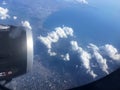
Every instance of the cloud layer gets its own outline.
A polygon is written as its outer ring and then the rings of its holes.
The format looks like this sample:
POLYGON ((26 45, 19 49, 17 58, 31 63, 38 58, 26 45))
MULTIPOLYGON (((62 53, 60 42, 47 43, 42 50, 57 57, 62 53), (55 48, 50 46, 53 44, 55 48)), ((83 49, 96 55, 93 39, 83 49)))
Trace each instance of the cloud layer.
POLYGON ((100 54, 99 49, 96 45, 92 44, 89 44, 88 48, 92 49, 93 52, 93 56, 96 60, 99 66, 102 70, 104 72, 107 74, 109 74, 107 62, 108 61, 104 58, 102 58, 104 57, 100 54))
MULTIPOLYGON (((78 56, 82 66, 86 71, 86 73, 90 75, 94 78, 96 78, 98 75, 96 71, 94 70, 92 65, 90 64, 94 61, 97 66, 96 68, 98 68, 102 71, 104 71, 101 73, 109 74, 110 66, 108 65, 108 61, 105 56, 106 56, 110 57, 112 61, 116 62, 120 62, 120 55, 118 51, 114 46, 110 44, 106 44, 102 46, 98 46, 92 43, 89 43, 87 47, 85 48, 87 49, 83 49, 76 40, 68 39, 69 37, 75 38, 72 36, 76 36, 74 34, 74 30, 72 28, 63 26, 64 27, 59 27, 55 28, 55 30, 48 33, 47 36, 41 36, 41 34, 38 38, 43 45, 45 45, 48 50, 48 54, 51 56, 55 56, 60 57, 65 61, 70 61, 71 59, 71 55, 69 54, 71 51, 67 52, 66 54, 62 54, 59 52, 51 51, 54 49, 55 49, 53 44, 54 44, 58 43, 60 39, 67 39, 69 40, 69 44, 70 44, 72 52, 73 52, 77 53, 78 56), (104 52, 101 52, 102 51, 104 52)), ((60 44, 59 47, 61 44, 60 42, 60 44)))
POLYGON ((90 64, 91 54, 90 55, 87 51, 83 50, 80 46, 79 48, 77 41, 72 41, 70 42, 72 47, 73 51, 77 52, 79 54, 80 62, 81 60, 83 67, 88 71, 86 72, 93 76, 94 79, 97 75, 93 72, 95 71, 92 71, 90 64))

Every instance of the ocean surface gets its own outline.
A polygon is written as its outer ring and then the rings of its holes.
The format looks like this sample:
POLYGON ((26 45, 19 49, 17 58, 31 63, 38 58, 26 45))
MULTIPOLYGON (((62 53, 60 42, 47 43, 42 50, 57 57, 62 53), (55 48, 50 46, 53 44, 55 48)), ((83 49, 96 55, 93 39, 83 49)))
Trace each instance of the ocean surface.
POLYGON ((89 6, 77 6, 79 7, 75 6, 77 7, 66 8, 58 11, 49 16, 44 23, 44 27, 45 27, 50 30, 52 30, 56 27, 61 26, 67 26, 73 28, 74 32, 74 33, 76 36, 76 38, 81 44, 86 45, 89 43, 93 43, 97 45, 111 44, 117 46, 115 47, 119 47, 120 42, 120 27, 119 22, 120 24, 120 19, 115 16, 116 11, 114 11, 114 9, 107 12, 103 12, 106 10, 103 10, 100 8, 89 6))
MULTIPOLYGON (((103 10, 104 9, 99 7, 101 6, 95 7, 94 7, 86 5, 84 6, 75 6, 67 8, 62 9, 50 15, 46 20, 43 25, 48 31, 49 32, 53 31, 55 27, 59 27, 66 26, 73 28, 75 37, 72 39, 78 41, 79 45, 85 49, 86 49, 88 44, 91 43, 92 43, 98 46, 103 46, 107 44, 110 44, 114 46, 118 49, 119 52, 120 48, 120 27, 119 22, 120 24, 120 19, 116 17, 117 10, 115 11, 114 9, 110 10, 107 8, 103 10)), ((79 65, 78 63, 80 63, 78 58, 72 53, 71 61, 66 63, 66 62, 58 61, 60 60, 56 57, 57 58, 49 58, 49 60, 52 60, 49 67, 55 67, 57 72, 59 72, 62 76, 62 73, 67 72, 72 76, 71 79, 77 85, 81 85, 93 80, 90 77, 84 74, 84 71, 75 69, 75 67, 74 66, 78 64, 79 65), (82 78, 83 77, 85 78, 82 78), (85 79, 86 78, 88 79, 85 79)), ((70 51, 64 48, 63 44, 65 45, 70 42, 65 41, 67 42, 65 44, 65 42, 61 44, 62 43, 57 43, 61 45, 60 48, 65 51, 70 51), (63 46, 63 49, 62 47, 63 46)), ((99 69, 97 70, 99 74, 97 79, 106 75, 103 74, 99 72, 101 72, 99 69)), ((118 65, 111 65, 111 67, 114 70, 120 66, 118 65)), ((62 51, 58 49, 58 53, 62 51)), ((64 75, 63 77, 60 78, 64 78, 64 75)))

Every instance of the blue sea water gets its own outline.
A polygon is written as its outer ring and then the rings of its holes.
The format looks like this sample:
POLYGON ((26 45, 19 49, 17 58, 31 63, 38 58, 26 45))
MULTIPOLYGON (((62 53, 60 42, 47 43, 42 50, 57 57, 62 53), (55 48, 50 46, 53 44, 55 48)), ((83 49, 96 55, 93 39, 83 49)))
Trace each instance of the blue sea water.
POLYGON ((68 26, 72 28, 73 28, 74 32, 75 36, 76 34, 76 39, 82 44, 88 45, 86 44, 91 43, 93 43, 97 45, 111 44, 116 45, 114 46, 119 47, 120 42, 120 34, 119 36, 120 31, 120 27, 119 22, 120 24, 120 19, 116 17, 116 13, 119 11, 110 10, 107 8, 106 7, 106 12, 102 9, 104 8, 100 8, 89 6, 75 6, 77 7, 72 7, 63 9, 58 11, 54 13, 50 16, 47 19, 44 23, 44 27, 45 27, 51 30, 52 29, 59 26, 68 26))
MULTIPOLYGON (((75 40, 79 42, 79 46, 80 45, 85 49, 89 43, 92 43, 98 46, 102 46, 106 44, 111 44, 117 48, 120 52, 120 18, 117 17, 120 17, 115 14, 118 13, 118 10, 113 10, 115 9, 110 10, 109 8, 100 8, 100 6, 96 7, 86 5, 84 6, 75 6, 67 8, 62 9, 54 13, 48 17, 44 23, 44 27, 48 29, 48 32, 51 32, 52 29, 53 31, 55 27, 64 26, 62 25, 67 26, 73 28, 75 37, 73 37, 73 40, 75 40)), ((58 61, 60 59, 56 58, 50 58, 54 61, 51 63, 50 62, 50 67, 54 66, 55 67, 57 72, 59 72, 62 76, 62 68, 67 72, 69 72, 71 76, 74 76, 71 78, 74 78, 73 82, 76 83, 74 82, 78 83, 75 85, 80 85, 90 82, 88 81, 93 81, 93 79, 89 78, 90 77, 84 74, 84 69, 82 72, 81 68, 80 70, 75 69, 74 65, 81 65, 77 63, 80 63, 78 58, 72 52, 71 60, 69 63, 58 61), (80 80, 77 78, 81 78, 84 77, 84 78, 80 80), (86 77, 87 79, 87 80, 85 79, 86 77), (81 69, 81 72, 78 71, 80 71, 81 69), (75 74, 72 74, 73 73, 75 74)), ((98 74, 99 72, 98 77, 102 77, 106 75, 102 73, 99 73, 102 71, 97 68, 98 74)), ((117 67, 118 69, 118 66, 111 65, 110 67, 115 69, 117 67)), ((62 44, 66 44, 70 42, 63 43, 63 41, 62 44)), ((61 50, 64 50, 69 51, 64 48, 61 50)), ((61 45, 61 43, 57 43, 59 44, 61 45)), ((60 50, 57 51, 61 52, 60 50)), ((64 77, 65 76, 61 77, 64 78, 64 77)))

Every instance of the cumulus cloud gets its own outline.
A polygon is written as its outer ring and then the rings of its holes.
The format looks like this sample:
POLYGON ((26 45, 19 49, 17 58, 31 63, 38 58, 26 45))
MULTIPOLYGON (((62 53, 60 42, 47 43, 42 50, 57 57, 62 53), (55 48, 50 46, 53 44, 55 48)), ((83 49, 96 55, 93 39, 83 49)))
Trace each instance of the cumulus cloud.
POLYGON ((109 74, 107 62, 108 61, 104 58, 103 57, 99 52, 99 48, 95 45, 91 43, 92 44, 89 44, 88 48, 92 49, 93 51, 93 56, 94 56, 96 60, 99 65, 99 66, 102 70, 104 72, 107 74, 109 74))
POLYGON ((6 8, 4 8, 0 7, 0 19, 4 20, 5 19, 10 18, 10 16, 8 14, 9 10, 6 8))
POLYGON ((21 25, 27 29, 32 30, 32 28, 29 22, 30 21, 22 21, 21 23, 23 24, 21 25))
POLYGON ((100 69, 107 74, 109 74, 109 67, 107 63, 107 59, 102 56, 102 55, 106 54, 107 55, 113 60, 120 61, 120 55, 117 49, 113 46, 109 44, 107 44, 103 46, 98 47, 95 45, 91 43, 88 45, 88 49, 86 49, 89 50, 89 49, 92 50, 92 51, 88 53, 87 51, 83 50, 83 48, 79 46, 77 41, 71 41, 72 50, 78 53, 83 66, 87 71, 89 74, 95 78, 97 76, 96 72, 95 74, 93 69, 90 68, 92 67, 90 63, 91 63, 91 59, 95 58, 95 59, 97 63, 95 64, 98 64, 100 69), (100 51, 103 50, 103 52, 100 51))
MULTIPOLYGON (((87 73, 93 77, 94 78, 96 78, 98 74, 98 72, 95 72, 93 67, 91 63, 93 61, 92 59, 96 60, 95 61, 95 66, 96 64, 98 69, 99 67, 104 73, 109 74, 109 69, 110 69, 107 62, 108 60, 104 57, 105 55, 109 56, 112 60, 117 61, 119 61, 120 59, 120 55, 117 49, 113 46, 109 44, 107 44, 103 46, 98 47, 97 45, 90 43, 87 47, 85 51, 82 47, 81 48, 78 44, 78 42, 73 40, 74 41, 70 41, 70 43, 72 51, 77 53, 79 57, 79 59, 81 63, 81 64, 86 71, 86 73, 87 73), (102 51, 104 52, 101 52, 102 51)), ((48 53, 51 56, 56 56, 60 57, 65 61, 70 61, 70 57, 71 57, 69 53, 69 52, 65 54, 66 55, 59 53, 61 52, 56 52, 52 51, 53 49, 53 44, 58 43, 60 39, 65 39, 71 37, 75 36, 74 35, 74 30, 72 28, 63 26, 64 27, 58 27, 54 29, 56 30, 52 31, 45 36, 41 36, 41 34, 38 38, 43 44, 44 45, 47 47, 48 53)))
POLYGON ((107 44, 104 46, 102 46, 102 48, 107 55, 112 59, 115 60, 120 61, 120 55, 118 51, 113 45, 107 44))
POLYGON ((70 56, 68 52, 67 54, 63 55, 61 55, 62 59, 65 61, 70 61, 70 56))
POLYGON ((37 38, 48 48, 48 52, 50 56, 55 56, 56 54, 56 53, 51 51, 52 47, 53 42, 54 43, 56 43, 60 40, 58 39, 68 38, 68 36, 73 36, 73 29, 72 28, 63 26, 64 27, 59 27, 55 28, 55 31, 53 31, 47 34, 47 36, 41 36, 41 35, 37 38))
POLYGON ((94 78, 97 76, 91 68, 90 64, 91 54, 90 54, 86 51, 84 50, 80 47, 79 46, 77 42, 78 41, 72 41, 70 42, 72 47, 73 51, 76 51, 78 53, 83 66, 87 71, 87 73, 88 73, 94 78))

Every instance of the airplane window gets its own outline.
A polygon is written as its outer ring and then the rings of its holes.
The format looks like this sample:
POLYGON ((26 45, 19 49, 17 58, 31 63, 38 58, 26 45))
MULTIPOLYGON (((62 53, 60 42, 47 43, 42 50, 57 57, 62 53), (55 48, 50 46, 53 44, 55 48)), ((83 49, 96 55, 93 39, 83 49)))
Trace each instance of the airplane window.
MULTIPOLYGON (((32 31, 33 37, 34 53, 33 66, 31 71, 19 77, 14 78, 11 82, 6 85, 8 87, 14 90, 59 90, 70 89, 75 87, 82 86, 100 79, 110 74, 120 68, 120 0, 0 0, 0 29, 5 29, 10 27, 1 25, 9 25, 22 26, 32 31)), ((32 43, 29 43, 29 47, 31 47, 32 43)), ((15 37, 12 35, 11 33, 11 37, 15 37)), ((1 77, 1 72, 0 75, 1 77)))

